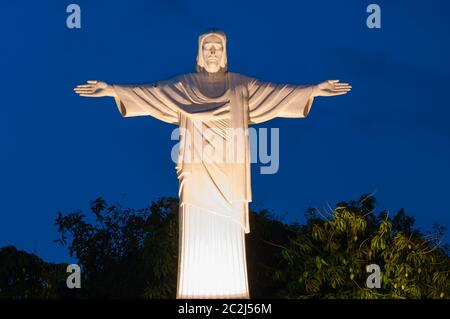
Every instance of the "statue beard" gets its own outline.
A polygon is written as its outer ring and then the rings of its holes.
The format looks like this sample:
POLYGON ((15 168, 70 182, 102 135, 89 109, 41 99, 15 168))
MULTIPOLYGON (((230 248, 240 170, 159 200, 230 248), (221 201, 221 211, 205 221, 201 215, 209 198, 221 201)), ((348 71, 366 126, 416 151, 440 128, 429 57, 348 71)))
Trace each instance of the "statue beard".
POLYGON ((220 63, 215 62, 213 63, 207 63, 205 69, 207 72, 211 73, 215 73, 219 72, 221 68, 219 64, 220 63))

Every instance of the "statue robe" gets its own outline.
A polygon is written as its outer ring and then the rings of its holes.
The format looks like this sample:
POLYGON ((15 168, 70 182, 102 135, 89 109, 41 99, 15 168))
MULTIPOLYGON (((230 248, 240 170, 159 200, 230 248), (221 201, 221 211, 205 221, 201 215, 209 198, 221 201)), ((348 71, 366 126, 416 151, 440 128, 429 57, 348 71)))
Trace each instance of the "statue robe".
POLYGON ((151 116, 162 121, 179 126, 178 158, 176 168, 179 181, 180 212, 179 257, 177 298, 249 298, 245 252, 245 233, 249 233, 248 204, 251 200, 250 157, 248 134, 248 126, 270 120, 276 117, 297 118, 307 117, 313 101, 312 86, 303 86, 262 82, 238 73, 224 72, 219 76, 225 76, 226 86, 225 92, 216 92, 212 98, 202 93, 201 77, 207 76, 199 72, 177 76, 171 79, 148 85, 114 85, 116 104, 123 117, 142 116, 151 116))

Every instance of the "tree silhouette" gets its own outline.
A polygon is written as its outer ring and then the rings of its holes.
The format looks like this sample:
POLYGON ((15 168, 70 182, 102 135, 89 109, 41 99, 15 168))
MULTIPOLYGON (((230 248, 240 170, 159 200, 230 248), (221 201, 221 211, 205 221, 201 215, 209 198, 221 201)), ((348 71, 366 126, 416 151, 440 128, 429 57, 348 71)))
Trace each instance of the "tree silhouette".
POLYGON ((17 299, 27 299, 36 298, 40 299, 59 298, 64 295, 65 280, 66 276, 65 271, 67 265, 47 263, 35 255, 20 251, 12 246, 7 246, 0 249, 0 299, 4 298, 17 299))
POLYGON ((287 264, 283 269, 277 270, 276 276, 286 283, 285 288, 279 292, 279 296, 293 298, 448 298, 450 290, 448 275, 450 264, 447 245, 441 248, 437 245, 443 234, 443 227, 435 227, 434 232, 427 237, 414 228, 414 219, 406 214, 402 208, 391 220, 386 212, 374 214, 375 199, 364 195, 359 201, 341 202, 328 218, 309 219, 307 224, 297 230, 297 236, 292 239, 290 244, 281 251, 287 264), (366 287, 366 265, 377 264, 382 269, 380 289, 371 289, 366 287))
POLYGON ((70 255, 76 258, 82 268, 83 279, 85 288, 80 291, 80 297, 113 298, 135 298, 139 297, 158 298, 173 298, 176 287, 177 266, 178 226, 177 221, 178 201, 173 198, 164 198, 152 203, 150 207, 138 210, 130 209, 123 209, 119 204, 108 206, 101 197, 91 202, 91 211, 94 216, 94 221, 89 223, 86 216, 79 210, 64 216, 59 211, 56 223, 60 233, 60 237, 57 242, 68 246, 70 255))

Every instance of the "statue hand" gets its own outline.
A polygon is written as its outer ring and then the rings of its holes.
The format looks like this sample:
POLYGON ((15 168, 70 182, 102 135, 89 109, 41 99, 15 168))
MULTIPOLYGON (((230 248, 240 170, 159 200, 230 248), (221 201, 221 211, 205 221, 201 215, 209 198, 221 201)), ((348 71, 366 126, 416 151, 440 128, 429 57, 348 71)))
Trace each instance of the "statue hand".
POLYGON ((342 95, 348 93, 353 88, 347 83, 342 83, 338 81, 340 80, 328 80, 314 86, 314 90, 313 92, 314 96, 331 96, 342 95))
POLYGON ((113 89, 110 85, 105 82, 94 80, 90 80, 85 84, 81 85, 77 85, 74 89, 75 92, 81 96, 92 97, 94 97, 115 96, 115 93, 113 89))

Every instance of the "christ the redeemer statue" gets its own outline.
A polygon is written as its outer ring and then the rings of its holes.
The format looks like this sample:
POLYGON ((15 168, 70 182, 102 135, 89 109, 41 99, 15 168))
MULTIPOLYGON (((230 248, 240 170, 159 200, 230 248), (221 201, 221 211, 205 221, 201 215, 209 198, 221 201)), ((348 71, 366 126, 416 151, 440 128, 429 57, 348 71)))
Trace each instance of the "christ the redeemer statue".
POLYGON ((245 233, 250 233, 248 205, 252 199, 250 176, 250 153, 248 133, 248 126, 280 117, 287 118, 305 118, 309 112, 314 98, 318 96, 332 96, 345 94, 351 90, 351 85, 334 80, 329 80, 316 85, 297 85, 262 82, 254 78, 227 71, 226 35, 220 31, 211 31, 199 36, 196 72, 180 75, 170 79, 146 85, 113 85, 98 81, 90 81, 75 88, 77 94, 88 97, 113 96, 123 117, 150 116, 165 122, 178 125, 180 129, 179 151, 176 167, 179 184, 180 207, 179 216, 180 223, 177 298, 249 298, 245 245, 245 233))

